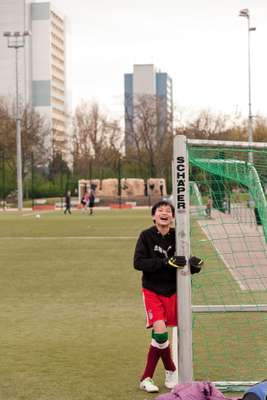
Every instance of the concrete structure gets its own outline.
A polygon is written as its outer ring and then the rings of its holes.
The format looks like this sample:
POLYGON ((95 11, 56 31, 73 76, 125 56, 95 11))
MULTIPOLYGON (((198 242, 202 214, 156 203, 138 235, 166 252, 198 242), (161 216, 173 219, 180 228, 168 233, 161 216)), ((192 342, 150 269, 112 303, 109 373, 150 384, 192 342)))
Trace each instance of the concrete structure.
MULTIPOLYGON (((164 178, 151 178, 146 181, 144 179, 136 178, 121 178, 121 197, 125 199, 134 197, 155 196, 159 197, 167 195, 166 188, 166 183, 164 178), (147 186, 147 193, 145 193, 145 183, 147 186)), ((118 178, 110 178, 108 179, 103 179, 102 181, 98 179, 91 179, 93 180, 83 179, 78 181, 78 197, 80 201, 85 191, 89 192, 91 185, 94 185, 97 198, 98 197, 114 197, 114 198, 118 197, 118 178)))
POLYGON ((21 109, 25 104, 31 104, 41 115, 45 117, 50 128, 51 134, 46 145, 50 151, 62 152, 64 160, 69 160, 69 143, 68 120, 70 112, 69 107, 66 67, 66 46, 67 22, 65 16, 55 9, 50 2, 40 2, 25 0, 0 0, 0 24, 2 32, 0 32, 0 51, 1 55, 0 64, 0 96, 8 99, 10 103, 14 103, 15 89, 15 69, 14 52, 7 48, 6 40, 3 36, 3 31, 22 31, 29 30, 33 34, 25 42, 25 46, 19 53, 18 67, 20 104, 21 109))
POLYGON ((134 65, 133 73, 128 73, 124 75, 124 90, 125 112, 125 148, 126 150, 133 145, 133 130, 134 132, 137 117, 135 111, 142 98, 147 98, 151 109, 153 109, 150 104, 154 102, 155 118, 158 133, 162 138, 166 132, 171 132, 173 126, 172 122, 173 116, 173 106, 172 81, 168 73, 157 71, 153 64, 142 64, 140 65, 134 65))

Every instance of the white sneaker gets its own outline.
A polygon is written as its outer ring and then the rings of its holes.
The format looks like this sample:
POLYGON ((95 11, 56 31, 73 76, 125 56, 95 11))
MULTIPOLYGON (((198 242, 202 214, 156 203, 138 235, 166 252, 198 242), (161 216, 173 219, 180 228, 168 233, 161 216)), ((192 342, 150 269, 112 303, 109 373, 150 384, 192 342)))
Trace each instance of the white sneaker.
POLYGON ((140 389, 141 389, 149 393, 159 392, 159 388, 154 384, 153 380, 149 377, 146 378, 140 382, 140 389))
POLYGON ((176 371, 170 371, 166 370, 165 373, 165 384, 164 382, 165 387, 169 389, 173 389, 176 385, 179 382, 176 382, 176 371))

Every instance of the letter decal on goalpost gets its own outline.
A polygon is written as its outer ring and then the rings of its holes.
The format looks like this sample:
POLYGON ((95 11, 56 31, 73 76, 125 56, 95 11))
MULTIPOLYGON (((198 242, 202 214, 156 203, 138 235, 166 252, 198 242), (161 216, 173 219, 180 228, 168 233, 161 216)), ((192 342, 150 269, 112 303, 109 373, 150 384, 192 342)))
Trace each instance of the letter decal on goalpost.
MULTIPOLYGON (((174 138, 173 155, 173 192, 175 211, 176 241, 176 255, 185 256, 188 260, 190 256, 190 231, 189 208, 189 197, 190 193, 189 186, 189 163, 185 136, 179 135, 174 138)), ((173 344, 177 349, 178 369, 179 375, 178 382, 182 383, 194 380, 193 379, 192 354, 192 320, 191 297, 191 276, 188 264, 184 269, 177 271, 178 314, 179 318, 176 338, 177 342, 173 344)))

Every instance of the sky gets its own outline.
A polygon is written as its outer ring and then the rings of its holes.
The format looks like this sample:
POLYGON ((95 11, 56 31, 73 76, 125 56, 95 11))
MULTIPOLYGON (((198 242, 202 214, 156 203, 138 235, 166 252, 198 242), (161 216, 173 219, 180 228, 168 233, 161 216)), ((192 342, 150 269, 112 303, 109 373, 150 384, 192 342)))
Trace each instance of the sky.
POLYGON ((250 32, 251 84, 251 99, 253 115, 267 116, 267 53, 266 49, 267 27, 267 0, 84 0, 51 0, 57 9, 68 17, 70 25, 69 36, 69 84, 72 94, 72 106, 74 110, 81 100, 96 101, 113 117, 118 118, 123 116, 124 73, 132 73, 134 64, 153 64, 162 72, 167 72, 173 80, 173 96, 175 112, 180 117, 185 118, 202 110, 208 110, 215 113, 225 113, 229 114, 240 112, 243 116, 248 116, 248 27, 246 18, 238 16, 241 9, 249 8, 251 27, 256 27, 256 31, 250 32))

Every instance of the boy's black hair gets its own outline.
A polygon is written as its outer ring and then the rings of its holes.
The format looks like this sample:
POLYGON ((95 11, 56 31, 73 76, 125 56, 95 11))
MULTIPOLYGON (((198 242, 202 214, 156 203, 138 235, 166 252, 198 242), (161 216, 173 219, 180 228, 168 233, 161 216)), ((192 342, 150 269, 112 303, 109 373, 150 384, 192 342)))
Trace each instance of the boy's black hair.
POLYGON ((175 215, 175 209, 174 207, 169 201, 165 200, 161 200, 154 204, 151 210, 151 215, 154 216, 157 209, 162 206, 169 206, 171 209, 173 218, 175 215))

